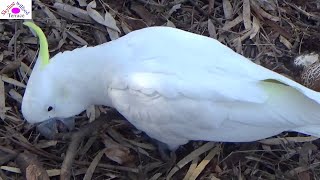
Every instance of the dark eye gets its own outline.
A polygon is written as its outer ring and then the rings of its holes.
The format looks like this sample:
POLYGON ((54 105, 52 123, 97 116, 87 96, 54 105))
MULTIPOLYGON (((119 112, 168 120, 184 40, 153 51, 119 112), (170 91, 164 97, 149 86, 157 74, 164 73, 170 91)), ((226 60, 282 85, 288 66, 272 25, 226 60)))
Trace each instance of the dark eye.
POLYGON ((49 106, 47 110, 49 112, 53 110, 53 107, 51 106, 49 106))

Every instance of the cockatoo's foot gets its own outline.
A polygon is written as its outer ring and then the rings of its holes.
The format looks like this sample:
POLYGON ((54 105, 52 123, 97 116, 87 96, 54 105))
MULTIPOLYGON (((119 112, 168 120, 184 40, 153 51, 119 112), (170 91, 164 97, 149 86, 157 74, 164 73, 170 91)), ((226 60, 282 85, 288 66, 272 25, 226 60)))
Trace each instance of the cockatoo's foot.
POLYGON ((38 126, 37 124, 37 129, 40 133, 42 135, 46 138, 49 139, 53 139, 56 133, 63 132, 65 132, 73 130, 75 125, 75 119, 74 117, 70 117, 72 118, 60 119, 56 118, 50 119, 41 123, 38 126))

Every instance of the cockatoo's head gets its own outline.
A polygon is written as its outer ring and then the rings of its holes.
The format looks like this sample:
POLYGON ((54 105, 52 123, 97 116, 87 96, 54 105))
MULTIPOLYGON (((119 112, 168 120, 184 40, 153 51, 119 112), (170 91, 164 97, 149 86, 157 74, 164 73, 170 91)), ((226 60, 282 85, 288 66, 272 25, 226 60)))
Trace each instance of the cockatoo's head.
MULTIPOLYGON (((85 110, 87 104, 82 102, 81 95, 82 93, 80 88, 76 88, 72 74, 73 69, 67 66, 63 67, 55 62, 54 58, 49 61, 48 43, 44 34, 40 28, 31 22, 25 22, 24 24, 32 29, 40 39, 40 52, 38 58, 28 82, 22 101, 22 113, 25 118, 30 124, 44 122, 53 118, 68 118, 78 114, 85 110)), ((64 58, 61 54, 59 58, 64 58)))

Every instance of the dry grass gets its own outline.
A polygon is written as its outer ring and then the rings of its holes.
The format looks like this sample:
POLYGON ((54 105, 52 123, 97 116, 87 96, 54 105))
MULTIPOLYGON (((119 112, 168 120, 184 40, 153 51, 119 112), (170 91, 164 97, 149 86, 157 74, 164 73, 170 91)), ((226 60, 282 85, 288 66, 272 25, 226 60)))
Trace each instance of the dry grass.
MULTIPOLYGON (((35 127, 24 122, 20 110, 21 100, 27 79, 26 74, 30 74, 30 68, 37 52, 37 39, 31 35, 29 30, 22 26, 22 21, 0 21, 0 59, 1 63, 0 100, 0 118, 2 119, 0 129, 0 178, 5 179, 35 179, 36 172, 42 175, 41 179, 60 179, 71 179, 164 179, 168 177, 175 179, 296 179, 308 180, 320 178, 320 167, 319 140, 294 133, 285 133, 261 142, 243 143, 221 143, 191 142, 177 150, 177 161, 175 167, 170 167, 161 160, 155 147, 147 137, 119 116, 105 117, 110 119, 102 128, 98 121, 101 114, 109 109, 100 107, 92 108, 80 117, 77 126, 83 133, 77 134, 61 134, 54 140, 47 140, 40 136, 35 127), (98 118, 94 125, 87 125, 87 115, 91 120, 98 118), (92 134, 86 131, 100 126, 99 131, 92 134)), ((97 45, 117 38, 133 30, 149 26, 160 25, 174 26, 178 28, 215 38, 259 64, 298 81, 300 71, 292 67, 292 60, 296 55, 319 50, 320 2, 309 0, 240 0, 184 0, 166 1, 138 0, 96 1, 98 8, 92 8, 94 4, 81 0, 62 2, 48 0, 44 1, 34 0, 34 20, 44 31, 48 37, 51 56, 60 51, 69 50, 85 45, 97 45)))

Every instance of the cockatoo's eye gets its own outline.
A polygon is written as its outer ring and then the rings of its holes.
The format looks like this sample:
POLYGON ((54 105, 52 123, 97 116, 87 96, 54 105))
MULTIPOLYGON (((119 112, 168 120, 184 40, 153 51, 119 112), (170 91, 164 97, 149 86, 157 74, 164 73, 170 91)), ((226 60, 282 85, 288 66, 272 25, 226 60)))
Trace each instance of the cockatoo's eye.
POLYGON ((47 109, 48 112, 52 111, 53 109, 52 105, 51 107, 50 105, 47 109))

